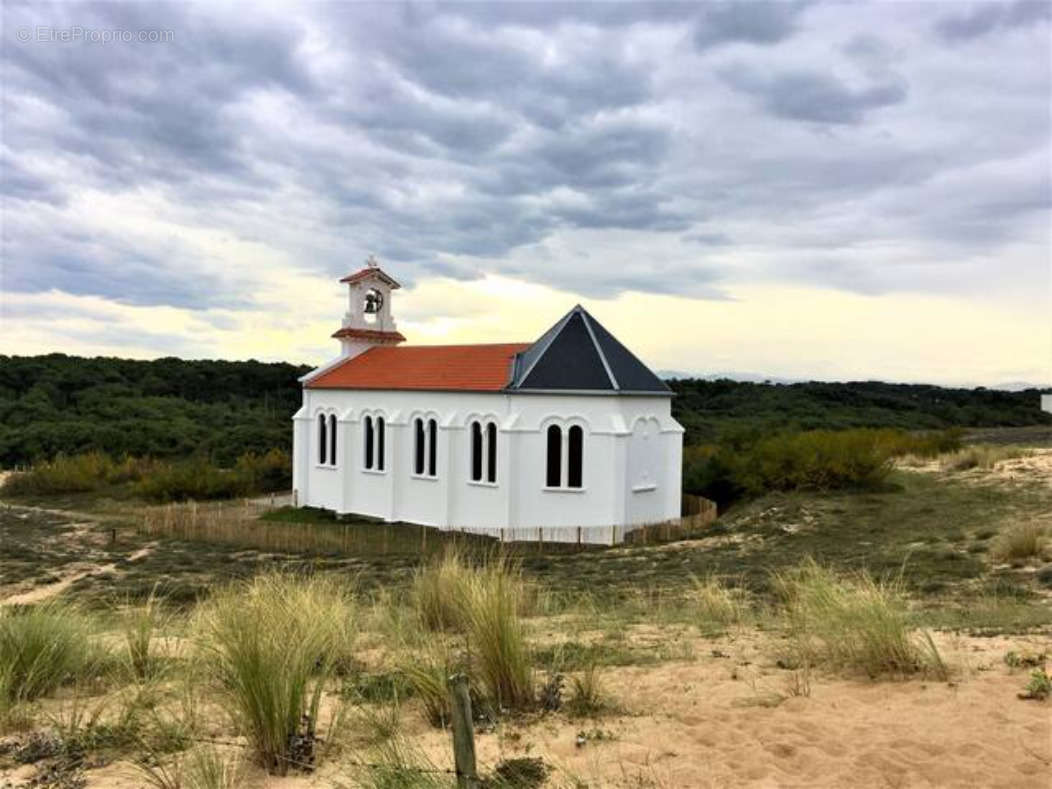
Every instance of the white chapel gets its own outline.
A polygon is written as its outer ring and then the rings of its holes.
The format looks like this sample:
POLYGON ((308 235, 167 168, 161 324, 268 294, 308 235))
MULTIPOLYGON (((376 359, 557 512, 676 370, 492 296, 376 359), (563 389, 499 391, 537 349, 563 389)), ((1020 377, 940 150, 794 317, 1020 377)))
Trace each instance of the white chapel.
POLYGON ((581 306, 575 306, 535 342, 439 346, 407 345, 392 316, 392 293, 401 286, 370 259, 370 265, 340 280, 349 287, 349 308, 334 336, 341 344, 340 356, 303 377, 303 405, 294 417, 293 486, 297 505, 510 539, 603 543, 619 542, 631 529, 680 517, 682 428, 671 416, 669 388, 581 306))

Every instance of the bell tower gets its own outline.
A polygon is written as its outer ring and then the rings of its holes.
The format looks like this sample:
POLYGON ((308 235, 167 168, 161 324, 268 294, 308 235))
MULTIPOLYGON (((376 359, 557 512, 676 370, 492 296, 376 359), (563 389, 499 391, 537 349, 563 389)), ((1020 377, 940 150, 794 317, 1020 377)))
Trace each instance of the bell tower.
POLYGON ((352 358, 377 345, 394 345, 404 341, 405 337, 397 330, 391 311, 391 293, 401 285, 383 271, 374 257, 370 254, 365 267, 341 279, 340 282, 348 285, 348 309, 343 318, 341 328, 331 336, 341 341, 341 358, 352 358))

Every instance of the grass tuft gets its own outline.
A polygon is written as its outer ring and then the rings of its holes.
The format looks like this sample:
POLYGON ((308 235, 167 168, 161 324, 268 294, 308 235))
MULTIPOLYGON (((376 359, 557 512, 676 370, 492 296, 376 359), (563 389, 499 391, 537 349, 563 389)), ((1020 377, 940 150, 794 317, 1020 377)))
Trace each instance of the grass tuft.
POLYGON ((992 558, 1002 561, 1025 560, 1042 556, 1047 540, 1046 528, 1033 521, 1014 525, 1003 532, 994 540, 991 551, 992 558))
POLYGON ((792 662, 807 665, 823 662, 835 668, 860 671, 873 678, 883 675, 902 675, 928 670, 939 677, 946 676, 946 667, 930 637, 917 639, 911 630, 906 599, 900 585, 895 582, 877 581, 864 572, 851 577, 840 577, 809 559, 796 569, 777 575, 774 582, 784 595, 793 651, 792 662))
POLYGON ((527 590, 519 567, 501 558, 493 560, 470 576, 466 592, 465 618, 469 640, 478 675, 491 701, 496 707, 519 710, 532 707, 535 701, 532 665, 523 622, 519 612, 524 607, 527 590))
POLYGON ((466 563, 462 554, 451 548, 436 559, 417 569, 411 582, 410 599, 419 616, 424 627, 433 631, 462 629, 465 625, 465 609, 470 579, 475 570, 466 563))
POLYGON ((156 789, 236 789, 244 784, 244 767, 236 755, 223 753, 213 745, 199 745, 166 761, 139 759, 135 764, 147 785, 156 789))
POLYGON ((987 470, 992 469, 1000 462, 1010 459, 1028 456, 1030 452, 1022 448, 1010 446, 974 445, 941 456, 941 463, 943 468, 950 471, 963 471, 977 468, 987 470))
POLYGON ((617 709, 606 692, 602 679, 602 674, 597 665, 592 664, 583 671, 571 677, 573 694, 566 705, 566 710, 571 716, 580 717, 596 717, 613 712, 617 709))
POLYGON ((0 694, 7 704, 31 701, 52 692, 61 685, 89 674, 100 663, 98 651, 90 640, 92 628, 89 618, 75 606, 64 602, 48 602, 24 608, 0 608, 0 694))
POLYGON ((690 596, 699 620, 699 625, 703 631, 718 630, 728 626, 740 624, 744 620, 746 609, 738 596, 715 576, 708 576, 704 580, 693 577, 690 596))
POLYGON ((126 612, 122 625, 123 634, 127 650, 128 665, 133 676, 140 681, 156 677, 159 672, 161 664, 160 658, 153 652, 153 643, 159 632, 163 631, 170 622, 170 617, 163 611, 163 600, 156 595, 156 585, 142 606, 135 607, 126 612))
POLYGON ((340 660, 347 657, 352 607, 350 596, 335 580, 320 577, 304 578, 280 574, 267 574, 219 592, 202 610, 197 625, 201 655, 227 696, 239 727, 246 733, 259 763, 272 773, 285 774, 291 766, 309 768, 313 763, 319 703, 325 682, 340 660))

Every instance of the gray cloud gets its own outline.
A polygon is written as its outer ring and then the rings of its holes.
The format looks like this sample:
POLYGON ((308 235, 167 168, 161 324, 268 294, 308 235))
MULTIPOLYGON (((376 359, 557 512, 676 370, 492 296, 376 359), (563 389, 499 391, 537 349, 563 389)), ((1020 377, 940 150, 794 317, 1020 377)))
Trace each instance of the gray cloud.
POLYGON ((1004 256, 1004 249, 1033 234, 1034 216, 1049 207, 1048 40, 1008 41, 990 33, 1042 23, 1046 4, 917 5, 902 19, 892 5, 713 3, 328 4, 276 15, 186 4, 3 5, 5 288, 20 293, 56 289, 132 304, 253 309, 252 265, 225 257, 218 236, 267 251, 292 269, 328 277, 345 272, 372 250, 388 261, 407 284, 433 273, 467 280, 495 271, 596 296, 634 288, 721 298, 757 276, 847 289, 943 291, 978 285, 976 260, 998 259, 1023 290, 1043 275, 1041 254, 1004 256), (48 44, 13 40, 15 29, 43 25, 174 30, 170 44, 48 44), (159 207, 156 228, 122 227, 115 206, 147 199, 159 207), (934 29, 946 40, 981 40, 999 68, 914 33, 934 29), (882 248, 905 248, 925 266, 888 267, 882 248), (93 212, 93 195, 111 197, 107 212, 93 212))
POLYGON ((950 14, 939 19, 935 25, 936 32, 944 39, 951 42, 966 41, 981 37, 999 29, 1008 29, 1028 26, 1038 22, 1048 22, 1052 15, 1052 6, 1045 0, 1017 0, 1013 3, 997 2, 974 4, 968 12, 961 14, 950 14))
POLYGON ((794 71, 765 76, 748 70, 728 69, 724 73, 725 80, 736 89, 752 96, 771 114, 785 119, 834 124, 857 124, 863 120, 867 112, 883 107, 901 103, 907 99, 907 87, 901 80, 890 80, 855 89, 849 87, 832 75, 815 71, 794 71))
POLYGON ((693 38, 695 46, 702 49, 731 42, 741 42, 762 45, 774 44, 788 38, 796 31, 798 18, 807 6, 802 2, 786 2, 774 0, 757 0, 750 2, 732 2, 728 0, 702 3, 693 38))

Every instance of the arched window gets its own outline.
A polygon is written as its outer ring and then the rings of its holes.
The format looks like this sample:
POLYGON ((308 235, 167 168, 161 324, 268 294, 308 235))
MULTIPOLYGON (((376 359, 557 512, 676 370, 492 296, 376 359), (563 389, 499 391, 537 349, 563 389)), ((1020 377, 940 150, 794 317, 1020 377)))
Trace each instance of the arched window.
POLYGON ((547 453, 546 476, 546 486, 553 488, 561 486, 562 475, 561 471, 562 461, 562 429, 557 425, 550 425, 547 430, 547 453))
POLYGON ((374 454, 374 430, 373 421, 371 416, 366 416, 364 420, 364 456, 363 460, 365 469, 371 470, 373 468, 374 454))
POLYGON ((415 418, 414 423, 414 460, 413 473, 419 476, 426 476, 433 477, 437 476, 437 423, 435 419, 415 418))
POLYGON ((433 418, 428 421, 428 474, 433 477, 437 475, 437 421, 433 418))
POLYGON ((483 468, 483 436, 481 423, 475 420, 471 425, 471 480, 477 482, 482 480, 483 468))
POLYGON ((568 433, 567 483, 569 488, 581 488, 583 473, 583 430, 580 426, 574 425, 569 428, 568 433))
POLYGON ((423 475, 425 470, 426 438, 424 420, 417 417, 414 421, 414 437, 415 441, 414 452, 414 473, 417 475, 423 475))
POLYGON ((385 470, 385 422, 384 417, 378 416, 375 421, 376 423, 376 470, 381 471, 385 470))
POLYGON ((484 482, 495 485, 497 481, 497 457, 496 453, 497 439, 497 427, 495 422, 482 423, 474 420, 471 424, 471 480, 475 482, 484 482))
POLYGON ((329 416, 329 438, 330 442, 329 461, 330 465, 337 466, 337 419, 334 413, 329 416))
POLYGON ((491 422, 487 425, 486 432, 487 476, 488 483, 496 483, 496 474, 497 462, 496 458, 497 432, 497 428, 495 422, 491 422))
POLYGON ((318 421, 318 427, 319 431, 318 438, 319 454, 318 459, 318 463, 324 465, 327 458, 327 437, 326 428, 327 422, 325 414, 319 414, 318 421))

